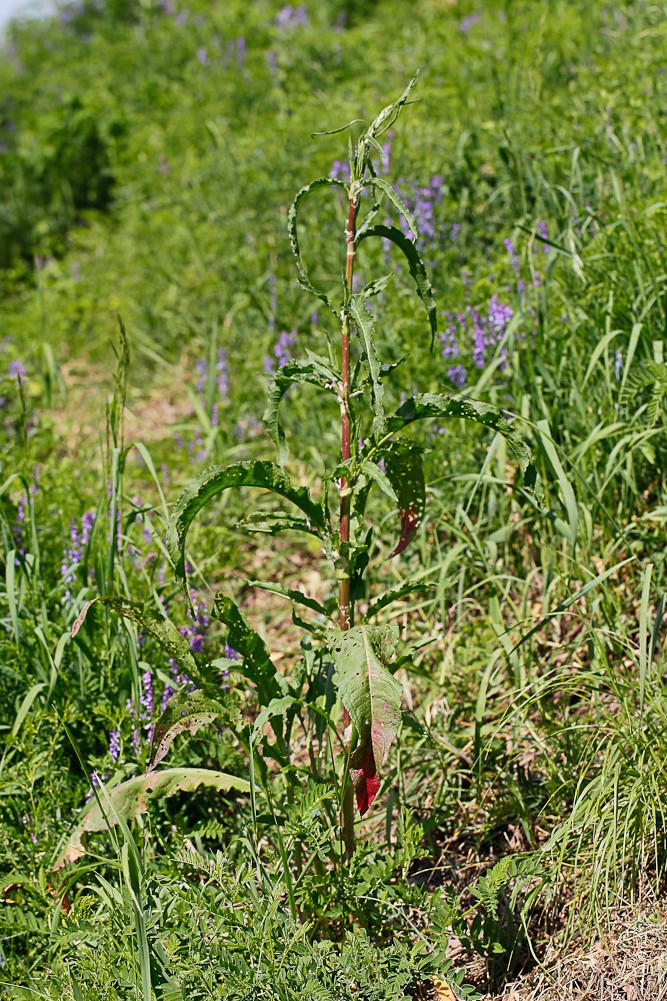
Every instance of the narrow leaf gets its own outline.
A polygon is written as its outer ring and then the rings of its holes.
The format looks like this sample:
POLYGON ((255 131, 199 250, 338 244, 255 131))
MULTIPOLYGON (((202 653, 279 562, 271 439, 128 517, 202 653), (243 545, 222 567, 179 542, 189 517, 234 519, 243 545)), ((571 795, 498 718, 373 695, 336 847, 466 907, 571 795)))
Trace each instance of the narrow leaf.
POLYGON ((288 217, 288 232, 292 251, 294 255, 298 275, 302 287, 316 295, 324 304, 336 314, 326 293, 318 289, 312 284, 302 259, 298 237, 298 212, 302 202, 315 190, 322 187, 339 187, 347 191, 346 185, 342 181, 332 178, 320 178, 301 188, 297 194, 289 210, 288 217))
POLYGON ((411 274, 416 284, 418 293, 426 309, 431 329, 431 346, 432 348, 437 330, 437 311, 432 288, 422 259, 414 244, 398 228, 377 224, 365 230, 359 234, 356 243, 358 244, 368 237, 380 237, 390 240, 400 249, 407 259, 411 274))
POLYGON ((324 528, 324 513, 322 507, 312 501, 305 487, 293 487, 287 475, 279 466, 267 461, 238 462, 227 467, 213 466, 206 470, 182 493, 175 506, 168 526, 167 541, 169 554, 175 568, 176 575, 187 595, 187 585, 185 563, 185 548, 187 532, 196 515, 211 499, 230 487, 250 486, 266 489, 284 497, 300 508, 315 528, 324 528))
POLYGON ((385 422, 383 402, 384 391, 381 379, 381 367, 374 343, 374 317, 363 308, 359 309, 356 298, 353 297, 350 306, 350 312, 361 343, 363 357, 369 371, 373 414, 373 431, 377 438, 383 435, 385 422))
POLYGON ((414 217, 396 191, 388 181, 382 178, 376 176, 367 178, 366 185, 379 188, 389 199, 398 211, 405 219, 416 240, 419 235, 414 217))
POLYGON ((287 598, 295 603, 308 608, 326 617, 328 614, 326 608, 316 600, 307 596, 300 591, 288 587, 276 582, 267 582, 256 580, 247 580, 249 586, 258 588, 281 596, 287 598))
POLYGON ((275 375, 269 387, 263 419, 267 431, 274 442, 281 450, 280 464, 283 465, 287 458, 287 449, 284 443, 284 433, 279 422, 279 408, 284 397, 291 385, 308 383, 323 389, 336 391, 340 378, 333 370, 326 360, 311 354, 307 359, 291 361, 281 367, 275 375))
POLYGON ((284 694, 285 680, 278 674, 263 639, 249 626, 241 612, 230 598, 219 593, 213 598, 217 617, 228 627, 228 644, 243 657, 242 671, 244 675, 255 684, 260 705, 264 706, 284 694))

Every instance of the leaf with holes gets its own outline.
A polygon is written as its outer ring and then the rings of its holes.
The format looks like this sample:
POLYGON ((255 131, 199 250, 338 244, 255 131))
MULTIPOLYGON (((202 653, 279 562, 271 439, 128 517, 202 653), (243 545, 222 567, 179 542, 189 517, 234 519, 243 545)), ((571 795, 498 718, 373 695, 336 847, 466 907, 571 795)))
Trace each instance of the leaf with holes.
POLYGON ((389 554, 389 558, 395 557, 405 550, 412 538, 424 515, 426 491, 421 449, 410 441, 394 441, 383 453, 386 475, 394 490, 398 499, 401 526, 399 540, 393 551, 389 554))
POLYGON ((341 379, 340 375, 334 371, 325 359, 317 355, 309 353, 307 359, 290 361, 281 367, 275 375, 270 385, 267 396, 267 402, 263 417, 265 426, 274 443, 279 446, 281 466, 287 459, 288 451, 283 430, 279 422, 279 411, 283 398, 290 387, 294 384, 308 383, 323 389, 336 391, 341 379))
POLYGON ((149 799, 158 796, 168 797, 180 791, 193 791, 202 785, 223 791, 234 790, 245 793, 250 791, 249 781, 222 772, 199 768, 176 768, 153 772, 126 780, 108 789, 99 791, 99 802, 94 798, 61 852, 54 868, 60 868, 64 863, 74 861, 86 852, 82 841, 88 833, 104 831, 117 825, 119 818, 127 822, 147 811, 149 799))
POLYGON ((240 725, 242 721, 239 710, 226 693, 222 692, 215 698, 203 691, 179 691, 169 699, 165 708, 154 727, 151 745, 151 770, 155 769, 167 754, 173 742, 181 733, 188 732, 193 735, 201 728, 220 718, 225 722, 240 725))
POLYGON ((378 771, 384 762, 400 725, 402 688, 387 667, 393 656, 398 633, 394 626, 357 626, 339 634, 329 647, 336 667, 334 683, 358 733, 358 740, 350 759, 350 773, 360 814, 364 815, 372 804, 380 785, 378 771))
POLYGON ((256 686, 259 701, 262 706, 268 705, 272 699, 278 698, 286 692, 286 681, 276 670, 264 641, 255 630, 249 626, 240 610, 230 598, 219 593, 214 596, 215 615, 228 627, 227 643, 244 658, 237 668, 256 686))
POLYGON ((187 581, 185 563, 185 549, 187 533, 192 522, 201 509, 212 499, 226 489, 247 486, 265 489, 286 498, 299 508, 305 515, 314 529, 325 529, 324 508, 312 501, 306 487, 294 487, 286 473, 276 464, 266 461, 238 462, 226 467, 214 466, 207 469, 182 493, 175 506, 168 526, 167 539, 169 554, 174 566, 177 577, 187 595, 187 581))
POLYGON ((387 418, 386 429, 388 433, 396 433, 415 421, 434 417, 443 418, 454 418, 473 421, 488 427, 505 438, 522 471, 524 489, 533 496, 538 506, 542 505, 543 498, 541 485, 531 451, 521 434, 505 419, 500 411, 488 405, 467 399, 458 399, 439 394, 421 394, 408 399, 399 408, 394 415, 387 418))

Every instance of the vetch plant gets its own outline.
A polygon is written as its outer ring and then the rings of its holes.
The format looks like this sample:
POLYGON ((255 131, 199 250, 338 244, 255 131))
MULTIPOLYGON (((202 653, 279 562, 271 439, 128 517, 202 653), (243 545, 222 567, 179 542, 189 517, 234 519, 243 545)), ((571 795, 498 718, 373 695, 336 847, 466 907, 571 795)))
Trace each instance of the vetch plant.
MULTIPOLYGON (((272 534, 297 531, 317 539, 335 582, 336 598, 324 604, 278 582, 250 582, 290 600, 296 607, 292 619, 303 630, 302 659, 287 677, 276 669, 264 640, 252 629, 233 600, 220 592, 215 596, 213 613, 227 628, 226 642, 238 655, 203 665, 172 623, 155 612, 122 598, 100 598, 114 611, 133 620, 162 645, 197 689, 175 692, 154 727, 151 770, 145 779, 122 782, 111 791, 115 809, 126 818, 150 788, 159 788, 155 770, 180 732, 194 732, 214 720, 233 729, 250 759, 254 817, 256 786, 268 792, 269 758, 279 765, 293 794, 305 770, 315 782, 336 782, 341 855, 354 852, 354 798, 361 816, 369 810, 379 790, 381 769, 400 726, 402 688, 394 673, 410 659, 396 656, 398 635, 394 625, 379 623, 377 615, 396 601, 423 589, 423 582, 412 578, 374 598, 358 620, 355 608, 364 592, 375 528, 365 514, 370 492, 378 489, 395 506, 398 515, 397 540, 389 557, 396 558, 406 550, 425 513, 425 480, 421 446, 405 432, 413 423, 432 418, 456 418, 476 422, 505 437, 522 471, 524 489, 533 490, 537 478, 527 445, 496 409, 466 399, 434 394, 413 395, 391 413, 385 408, 385 387, 399 366, 382 363, 371 303, 392 282, 393 274, 379 275, 355 291, 355 266, 359 252, 374 240, 388 241, 404 256, 434 341, 437 330, 436 307, 425 265, 418 251, 416 220, 392 185, 375 171, 373 157, 384 155, 380 139, 394 124, 413 90, 413 79, 399 99, 386 106, 349 146, 349 171, 315 180, 299 190, 289 212, 288 225, 300 286, 322 302, 340 325, 340 344, 325 355, 308 350, 302 358, 277 357, 263 420, 278 450, 278 461, 248 461, 208 468, 184 491, 174 507, 168 530, 168 549, 186 598, 191 601, 186 548, 189 528, 203 507, 229 488, 256 488, 276 494, 288 507, 281 511, 252 510, 243 524, 247 530, 272 534), (319 494, 293 482, 286 470, 287 438, 280 421, 280 407, 289 388, 306 384, 334 397, 340 416, 340 460, 325 478, 319 494), (316 285, 301 254, 298 213, 315 192, 343 191, 346 205, 345 268, 336 295, 316 285), (260 711, 254 722, 245 722, 221 679, 229 672, 252 683, 260 711), (293 760, 292 736, 297 719, 311 742, 308 767, 293 760), (388 210, 403 220, 397 227, 386 221, 388 210)), ((211 782, 221 787, 229 778, 210 772, 211 782)), ((100 829, 99 803, 88 829, 100 829)), ((187 782, 206 782, 202 769, 187 782)), ((77 832, 77 846, 86 828, 85 816, 77 832)), ((74 628, 78 630, 88 609, 86 605, 74 628)))

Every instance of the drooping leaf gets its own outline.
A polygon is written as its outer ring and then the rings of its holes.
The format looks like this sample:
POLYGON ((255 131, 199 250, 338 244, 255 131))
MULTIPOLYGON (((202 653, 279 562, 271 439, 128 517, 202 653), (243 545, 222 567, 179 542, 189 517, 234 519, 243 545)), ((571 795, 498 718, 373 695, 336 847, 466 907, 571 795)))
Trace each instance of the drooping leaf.
POLYGON ((219 593, 214 596, 214 606, 217 617, 228 627, 228 644, 243 657, 242 664, 238 665, 243 674, 255 685, 260 705, 265 706, 285 693, 286 685, 285 679, 277 672, 264 641, 255 630, 251 628, 234 602, 226 596, 219 593))
POLYGON ((389 558, 395 557, 406 549, 424 515, 426 491, 421 448, 412 443, 405 441, 394 441, 383 452, 386 475, 397 496, 401 525, 399 541, 393 551, 389 554, 389 558))
POLYGON ((369 237, 381 237, 389 240, 397 246, 407 259, 410 272, 416 284, 418 293, 426 309, 431 329, 431 346, 432 348, 437 330, 437 311, 432 288, 422 259, 415 245, 398 228, 377 224, 366 229, 359 234, 356 241, 357 245, 369 237))
POLYGON ((165 651, 178 665, 184 673, 200 688, 204 688, 211 683, 211 679, 200 666, 195 658, 188 642, 181 634, 173 622, 142 603, 133 602, 120 596, 101 596, 87 602, 72 626, 72 637, 76 636, 86 617, 91 606, 97 602, 107 607, 113 612, 132 621, 153 637, 165 651))
POLYGON ((300 508, 314 528, 324 529, 324 512, 321 506, 312 501, 305 487, 294 487, 285 472, 276 464, 266 461, 250 461, 237 463, 226 467, 214 466, 207 469, 183 492, 176 503, 168 526, 167 539, 168 550, 178 579, 187 594, 187 585, 185 563, 185 546, 188 529, 199 511, 213 498, 225 490, 234 487, 252 486, 268 490, 284 497, 300 508))
POLYGON ((119 817, 128 822, 147 810, 149 799, 158 796, 168 797, 179 791, 193 791, 202 784, 223 791, 234 790, 245 793, 251 789, 248 781, 222 772, 199 768, 175 768, 152 772, 126 780, 104 791, 100 790, 100 800, 104 813, 96 799, 91 802, 79 823, 65 845, 54 868, 60 868, 64 863, 74 861, 86 852, 82 841, 87 833, 103 831, 116 825, 119 817))
POLYGON ((301 532, 319 537, 319 532, 313 529, 311 522, 297 516, 292 516, 284 512, 250 512, 246 518, 236 523, 236 527, 251 533, 260 533, 276 535, 286 531, 294 531, 301 532))
POLYGON ((353 297, 350 304, 350 312, 361 343, 362 355, 369 371, 372 404, 373 410, 373 433, 379 438, 384 432, 384 416, 383 397, 384 391, 381 379, 381 367, 374 340, 374 317, 364 309, 359 307, 357 298, 353 297))
POLYGON ((384 608, 396 601, 415 593, 423 593, 432 589, 435 585, 424 580, 411 578, 405 581, 397 587, 386 591, 376 599, 370 603, 363 619, 367 621, 384 608))
POLYGON ((289 210, 288 217, 288 231, 291 248, 295 258, 297 271, 301 286, 315 295, 337 316, 336 310, 332 306, 328 295, 323 291, 316 288, 311 281, 302 259, 298 237, 298 212, 302 202, 314 191, 320 188, 336 186, 346 190, 346 185, 340 180, 330 177, 317 179, 299 190, 289 210))
POLYGON ((379 188, 389 199, 398 211, 405 219, 410 230, 416 239, 419 235, 414 217, 398 194, 389 182, 383 178, 376 177, 371 177, 366 180, 366 185, 379 188))
POLYGON ((392 742, 399 728, 402 687, 387 667, 393 656, 397 634, 396 628, 391 626, 369 626, 363 625, 339 633, 329 648, 336 667, 334 683, 358 733, 358 741, 350 760, 350 776, 355 789, 357 804, 362 815, 368 810, 379 788, 379 769, 385 760, 392 742))
POLYGON ((324 358, 309 353, 309 358, 290 361, 280 368, 273 378, 269 388, 263 419, 267 431, 280 450, 280 462, 282 466, 287 459, 288 452, 283 430, 279 422, 279 411, 281 403, 288 389, 294 384, 308 383, 323 389, 335 391, 341 379, 324 358))
POLYGON ((172 695, 160 717, 154 726, 150 754, 150 769, 154 770, 163 759, 177 736, 186 731, 193 735, 201 728, 219 718, 239 725, 241 719, 239 709, 223 691, 215 698, 202 690, 188 691, 183 690, 172 695))
POLYGON ((497 409, 488 405, 467 399, 457 399, 438 394, 421 394, 413 397, 405 401, 393 416, 387 417, 386 430, 388 434, 396 433, 415 421, 433 417, 444 418, 455 418, 473 421, 488 427, 505 438, 522 471, 524 488, 534 496, 537 503, 542 504, 542 489, 530 449, 520 433, 512 427, 497 409))

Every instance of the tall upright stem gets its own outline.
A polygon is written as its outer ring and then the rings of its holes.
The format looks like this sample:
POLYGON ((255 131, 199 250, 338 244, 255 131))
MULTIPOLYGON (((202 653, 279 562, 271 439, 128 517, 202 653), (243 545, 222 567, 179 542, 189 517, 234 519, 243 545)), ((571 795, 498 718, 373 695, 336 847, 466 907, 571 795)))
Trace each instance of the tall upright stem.
MULTIPOLYGON (((353 195, 350 199, 346 231, 346 265, 345 270, 346 292, 346 303, 342 312, 341 364, 342 372, 341 417, 341 455, 344 462, 351 457, 350 384, 350 329, 347 302, 352 292, 354 273, 356 225, 359 202, 353 195)), ((344 782, 342 816, 342 824, 346 853, 348 857, 355 851, 354 818, 354 801, 353 790, 349 775, 345 774, 344 782)), ((349 629, 352 624, 349 560, 346 556, 341 562, 338 579, 339 599, 339 623, 341 631, 349 629)), ((340 535, 342 545, 350 542, 350 523, 351 497, 346 476, 340 479, 340 535)), ((343 721, 345 732, 349 733, 350 719, 348 711, 344 708, 343 721)), ((349 762, 350 747, 349 741, 346 750, 349 762)))

